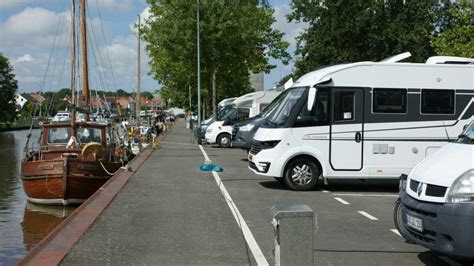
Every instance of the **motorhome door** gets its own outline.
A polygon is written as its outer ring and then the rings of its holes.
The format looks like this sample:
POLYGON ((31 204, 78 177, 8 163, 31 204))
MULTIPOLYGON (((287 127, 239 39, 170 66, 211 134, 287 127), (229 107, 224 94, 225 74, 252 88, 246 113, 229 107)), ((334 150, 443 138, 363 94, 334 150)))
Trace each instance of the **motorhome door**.
POLYGON ((358 171, 362 169, 363 161, 364 113, 364 90, 361 88, 334 88, 332 91, 332 108, 330 142, 330 162, 333 169, 343 171, 358 171))

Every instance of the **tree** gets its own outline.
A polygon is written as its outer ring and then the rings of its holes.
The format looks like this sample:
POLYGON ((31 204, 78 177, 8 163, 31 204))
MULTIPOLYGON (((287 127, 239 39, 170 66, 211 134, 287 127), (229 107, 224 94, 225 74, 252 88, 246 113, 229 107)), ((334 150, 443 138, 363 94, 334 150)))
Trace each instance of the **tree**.
POLYGON ((431 44, 437 54, 447 56, 457 56, 474 58, 474 26, 471 21, 474 15, 472 2, 466 1, 460 1, 462 2, 452 4, 450 3, 446 4, 446 12, 443 17, 444 21, 448 21, 444 27, 444 31, 437 36, 434 36, 431 41, 431 44))
MULTIPOLYGON (((200 2, 201 48, 201 74, 203 98, 207 106, 212 106, 210 94, 214 86, 216 94, 216 101, 233 96, 237 96, 250 91, 249 76, 251 72, 269 71, 276 66, 269 64, 269 58, 282 59, 286 64, 289 59, 289 54, 285 51, 289 44, 282 41, 282 33, 270 27, 274 21, 273 10, 266 1, 227 1, 212 0, 200 2)), ((147 51, 150 57, 151 74, 164 86, 161 93, 165 100, 171 99, 174 104, 187 105, 189 84, 192 86, 193 99, 196 99, 196 71, 197 65, 196 52, 197 48, 196 37, 196 12, 198 7, 195 2, 181 1, 148 0, 151 16, 142 29, 141 35, 147 43, 147 51)))
POLYGON ((118 89, 116 93, 117 96, 130 96, 131 94, 126 91, 122 89, 118 89))
POLYGON ((139 96, 144 97, 151 100, 152 98, 153 100, 154 96, 151 92, 145 91, 146 92, 141 92, 141 95, 139 96))
POLYGON ((10 63, 9 59, 0 54, 0 121, 10 121, 14 119, 16 114, 16 103, 15 94, 18 88, 18 83, 13 72, 13 68, 10 63))
POLYGON ((433 0, 405 1, 395 0, 382 1, 372 0, 355 0, 351 1, 329 0, 292 0, 292 13, 287 17, 291 21, 303 21, 308 23, 309 27, 298 37, 296 54, 298 58, 295 64, 297 77, 319 67, 341 63, 359 61, 377 61, 392 55, 408 51, 412 53, 412 61, 421 62, 435 53, 429 44, 432 34, 435 30, 434 17, 434 9, 439 1, 433 0))

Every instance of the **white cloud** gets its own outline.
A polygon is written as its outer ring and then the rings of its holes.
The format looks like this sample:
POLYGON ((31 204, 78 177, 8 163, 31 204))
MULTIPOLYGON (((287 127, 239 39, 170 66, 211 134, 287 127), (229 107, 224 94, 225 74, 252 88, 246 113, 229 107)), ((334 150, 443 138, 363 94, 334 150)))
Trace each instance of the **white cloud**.
POLYGON ((30 54, 26 54, 20 57, 15 61, 18 63, 29 62, 34 60, 34 59, 30 54))
POLYGON ((27 8, 22 11, 9 17, 6 21, 0 24, 0 36, 6 36, 1 38, 0 47, 1 50, 24 50, 37 49, 35 50, 51 47, 57 31, 58 30, 57 44, 61 47, 67 46, 67 42, 69 35, 70 16, 68 12, 58 13, 42 8, 27 8))
POLYGON ((32 0, 0 0, 0 10, 3 9, 12 9, 20 7, 32 2, 32 0))

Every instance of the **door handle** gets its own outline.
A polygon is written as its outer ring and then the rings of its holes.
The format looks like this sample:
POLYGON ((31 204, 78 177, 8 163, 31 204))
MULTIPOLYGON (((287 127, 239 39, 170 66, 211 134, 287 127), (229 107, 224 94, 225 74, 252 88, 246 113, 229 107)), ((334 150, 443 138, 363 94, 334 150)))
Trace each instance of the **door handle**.
POLYGON ((356 132, 355 135, 355 141, 358 143, 360 143, 362 138, 362 136, 360 132, 356 132))

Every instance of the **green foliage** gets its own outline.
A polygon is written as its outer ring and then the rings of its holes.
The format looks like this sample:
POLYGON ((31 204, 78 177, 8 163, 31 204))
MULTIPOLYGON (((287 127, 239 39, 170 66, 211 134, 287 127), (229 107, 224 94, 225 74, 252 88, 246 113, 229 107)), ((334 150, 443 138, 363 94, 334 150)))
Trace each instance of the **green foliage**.
POLYGON ((291 73, 287 75, 282 78, 278 81, 276 86, 278 87, 279 86, 284 86, 285 83, 291 78, 294 80, 292 81, 296 81, 297 77, 298 78, 294 73, 291 73))
MULTIPOLYGON (((207 106, 211 106, 211 99, 210 95, 213 73, 216 73, 217 102, 225 98, 241 95, 250 91, 250 85, 248 80, 250 72, 269 71, 276 66, 269 64, 269 58, 282 59, 285 64, 289 59, 289 55, 286 51, 288 43, 281 41, 283 34, 270 26, 275 21, 272 8, 264 1, 228 1, 210 0, 201 2, 200 6, 201 62, 201 77, 203 96, 203 101, 207 101, 207 106)), ((171 100, 173 105, 188 106, 188 85, 192 86, 193 103, 196 103, 197 64, 196 19, 197 3, 190 1, 182 1, 148 0, 151 10, 151 16, 142 30, 141 35, 147 42, 147 51, 150 57, 151 74, 165 87, 161 90, 162 99, 171 100)))
POLYGON ((154 95, 152 93, 145 91, 146 92, 141 92, 141 95, 139 96, 144 97, 150 99, 150 100, 154 98, 154 95))
POLYGON ((471 21, 474 16, 473 6, 472 2, 466 1, 460 2, 462 3, 447 4, 443 19, 450 21, 442 33, 432 38, 431 44, 437 54, 447 56, 457 56, 474 58, 474 26, 471 21))
POLYGON ((8 58, 4 57, 0 52, 0 121, 12 121, 16 114, 16 105, 15 94, 18 88, 18 83, 13 72, 13 68, 10 63, 8 58))
POLYGON ((436 31, 435 14, 438 1, 434 0, 405 1, 393 0, 384 1, 370 0, 354 0, 350 1, 330 0, 292 0, 292 13, 287 17, 291 21, 303 21, 309 23, 309 28, 302 33, 298 38, 296 54, 299 57, 295 64, 297 77, 319 67, 340 63, 359 61, 377 61, 396 54, 408 51, 412 53, 411 61, 422 62, 435 53, 430 45, 431 35, 436 31))

